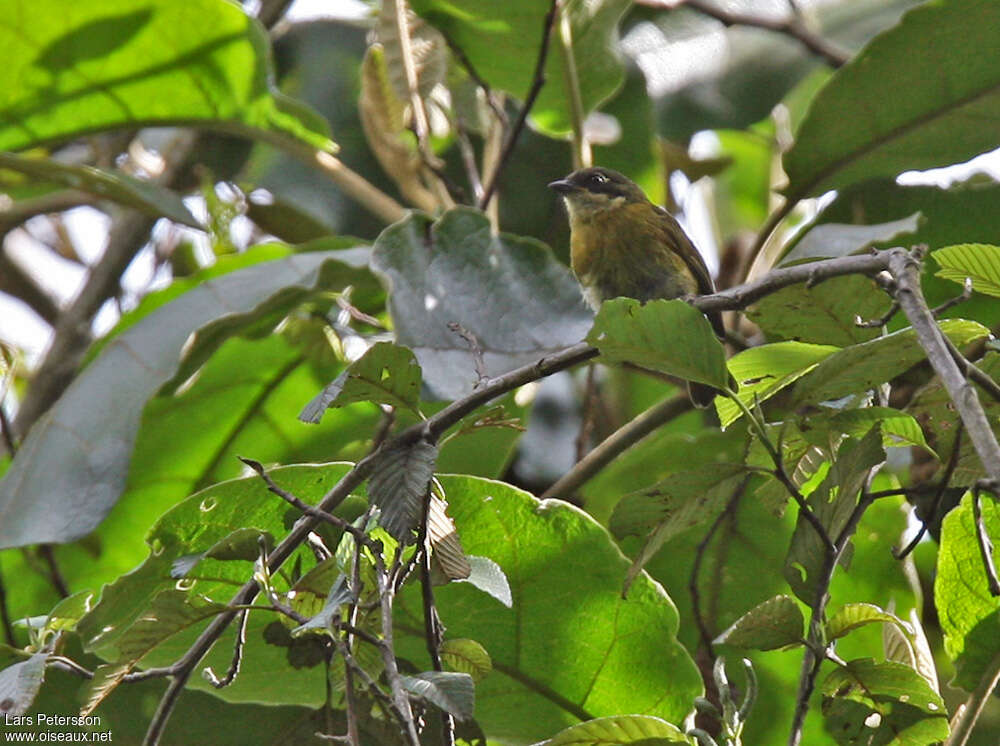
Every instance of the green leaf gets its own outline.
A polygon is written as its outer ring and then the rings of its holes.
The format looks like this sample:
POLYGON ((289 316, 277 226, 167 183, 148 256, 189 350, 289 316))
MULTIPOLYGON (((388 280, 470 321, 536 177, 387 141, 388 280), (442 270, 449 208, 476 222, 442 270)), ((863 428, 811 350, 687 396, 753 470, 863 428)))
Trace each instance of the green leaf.
MULTIPOLYGON (((845 526, 858 501, 858 496, 871 468, 885 460, 880 428, 875 426, 861 439, 847 438, 839 447, 836 458, 822 483, 808 498, 807 503, 815 516, 826 530, 827 535, 833 542, 845 526)), ((826 563, 826 546, 812 524, 800 514, 785 563, 784 575, 796 596, 807 604, 812 603, 826 563)))
MULTIPOLYGON (((793 394, 795 404, 801 404, 828 401, 872 388, 893 378, 924 359, 925 355, 911 327, 891 334, 845 348, 827 357, 813 370, 797 382, 793 394)), ((940 330, 960 347, 987 336, 990 330, 977 322, 958 319, 939 321, 940 330)))
POLYGON ((472 677, 473 682, 479 682, 492 671, 493 667, 489 654, 483 646, 474 640, 468 639, 447 639, 441 645, 439 651, 442 662, 452 670, 465 673, 472 677))
POLYGON ((932 255, 941 268, 936 275, 963 284, 966 278, 972 278, 973 290, 995 297, 1000 297, 1000 246, 984 244, 959 244, 936 250, 932 255))
POLYGON ((827 729, 835 735, 838 744, 878 743, 918 746, 941 742, 949 733, 947 715, 943 700, 918 673, 908 666, 893 662, 878 663, 870 659, 857 659, 837 668, 822 682, 820 689, 824 697, 822 709, 827 719, 827 729))
MULTIPOLYGON (((959 506, 950 512, 943 521, 934 592, 934 598, 944 638, 944 651, 956 665, 955 685, 971 691, 978 685, 981 677, 990 667, 991 661, 1000 651, 1000 599, 990 594, 976 533, 971 494, 966 493, 959 506)), ((984 494, 980 501, 984 526, 995 547, 1000 543, 1000 511, 995 500, 984 494)), ((1000 554, 994 549, 994 562, 1000 561, 1000 554)))
MULTIPOLYGON (((833 258, 844 256, 860 252, 876 243, 883 244, 889 242, 900 243, 903 236, 910 236, 918 230, 921 219, 920 213, 916 212, 906 217, 885 223, 859 224, 820 223, 808 226, 798 233, 790 243, 789 250, 780 258, 779 266, 794 264, 806 259, 833 258)), ((855 279, 865 279, 860 276, 852 275, 836 280, 855 279)), ((823 283, 820 287, 824 287, 828 283, 823 283)), ((912 238, 905 242, 912 243, 912 238)))
POLYGON ((133 445, 145 402, 178 370, 178 360, 191 332, 220 316, 245 314, 241 332, 258 307, 273 310, 274 295, 287 299, 289 291, 298 298, 330 288, 337 276, 329 267, 350 275, 367 254, 337 251, 305 254, 252 266, 205 281, 142 318, 105 345, 100 355, 77 377, 56 404, 36 422, 0 484, 0 512, 6 517, 0 525, 0 548, 43 542, 65 542, 91 533, 117 501, 125 485, 133 445), (96 419, 95 411, 105 413, 96 419))
POLYGON ((49 614, 45 624, 46 629, 60 631, 74 629, 77 623, 94 605, 96 598, 96 593, 88 590, 75 593, 61 600, 56 605, 49 614))
POLYGON ((3 705, 3 711, 5 715, 14 716, 23 715, 29 711, 37 695, 45 677, 45 671, 49 653, 34 653, 27 659, 9 666, 0 671, 0 701, 3 705))
POLYGON ((581 341, 591 323, 591 315, 584 305, 578 285, 567 268, 555 260, 548 248, 534 239, 492 232, 486 217, 478 211, 465 207, 447 211, 437 222, 422 214, 413 214, 383 231, 374 245, 371 267, 384 276, 390 289, 389 308, 394 324, 397 343, 412 348, 421 366, 426 386, 438 398, 453 399, 471 393, 477 381, 477 364, 471 344, 478 346, 486 376, 495 376, 581 341), (462 336, 467 331, 473 341, 462 336))
POLYGON ((403 544, 413 540, 412 532, 420 522, 424 511, 424 501, 433 473, 438 450, 436 446, 424 440, 419 440, 414 443, 397 445, 380 452, 368 489, 371 502, 380 508, 379 523, 395 538, 403 544))
POLYGON ((385 342, 378 342, 370 348, 318 394, 300 413, 299 418, 305 422, 318 423, 324 411, 332 407, 341 407, 354 402, 365 401, 384 404, 416 411, 418 406, 421 380, 421 371, 413 354, 409 349, 385 342))
POLYGON ((411 676, 401 676, 401 683, 407 691, 432 703, 462 721, 471 719, 474 713, 475 691, 473 679, 469 674, 463 673, 436 671, 430 671, 411 676))
POLYGON ((777 338, 843 347, 870 340, 881 335, 878 328, 861 328, 856 323, 857 316, 866 321, 883 316, 890 306, 889 297, 877 287, 871 279, 860 275, 833 278, 810 288, 806 283, 792 285, 764 298, 756 304, 748 314, 769 339, 777 338))
POLYGON ((681 300, 657 300, 644 304, 629 298, 618 298, 603 303, 586 341, 600 349, 603 359, 609 362, 629 362, 687 380, 707 384, 723 391, 732 386, 726 366, 724 349, 715 336, 708 321, 702 313, 681 300))
POLYGON ((205 0, 177 3, 167 0, 116 0, 112 2, 68 4, 59 0, 15 0, 7 9, 7 22, 0 30, 0 47, 6 50, 8 62, 0 72, 0 150, 17 150, 110 129, 197 124, 274 141, 296 139, 321 150, 334 151, 327 127, 317 114, 272 89, 272 73, 267 32, 233 3, 205 0))
POLYGON ((798 604, 788 595, 779 595, 760 604, 745 614, 715 639, 713 644, 724 644, 744 648, 771 650, 801 643, 803 639, 804 619, 798 604))
POLYGON ((620 501, 611 517, 610 528, 619 537, 632 533, 649 531, 649 535, 625 577, 623 593, 627 593, 634 579, 649 560, 669 540, 678 534, 713 518, 722 511, 742 478, 747 476, 743 464, 716 464, 696 471, 676 473, 636 495, 627 496, 620 501))
POLYGON ((896 626, 909 634, 898 617, 873 604, 863 603, 850 603, 843 606, 834 614, 830 618, 825 624, 826 639, 830 641, 835 640, 865 625, 875 623, 888 623, 896 626))
POLYGON ((1000 107, 1000 70, 981 53, 1000 45, 1000 6, 988 0, 954 0, 922 5, 908 12, 898 25, 875 38, 859 55, 839 70, 816 97, 783 161, 789 180, 785 193, 794 200, 878 176, 894 176, 908 169, 924 169, 961 162, 996 146, 995 138, 981 126, 981 119, 993 117, 1000 107), (914 56, 912 50, 934 47, 935 54, 914 56), (941 38, 941 28, 949 29, 948 38, 941 38), (878 100, 877 113, 869 104, 878 100))
MULTIPOLYGON (((763 345, 745 350, 731 357, 727 364, 730 373, 739 385, 737 396, 748 407, 753 407, 756 402, 763 402, 811 371, 823 360, 838 351, 838 347, 790 341, 763 345)), ((721 426, 727 427, 742 416, 742 410, 728 397, 715 397, 715 404, 721 426)))
POLYGON ((293 638, 310 631, 321 631, 328 630, 334 617, 340 612, 340 607, 356 599, 348 584, 346 576, 340 575, 329 591, 326 598, 322 610, 304 623, 290 631, 293 638))
POLYGON ((696 742, 670 723, 659 718, 643 715, 619 715, 590 720, 566 728, 550 739, 544 741, 538 746, 625 746, 632 743, 638 746, 668 746, 675 745, 690 746, 696 742))
POLYGON ((832 428, 850 436, 861 437, 878 422, 883 436, 883 446, 888 447, 919 446, 929 452, 932 456, 937 457, 934 451, 928 446, 922 429, 914 417, 902 411, 887 407, 860 407, 862 408, 844 410, 834 413, 829 420, 832 428))
POLYGON ((35 178, 53 182, 136 208, 153 217, 165 217, 177 223, 201 230, 203 226, 189 211, 178 194, 153 182, 141 180, 124 173, 104 171, 90 166, 75 166, 52 160, 0 152, 0 168, 15 170, 35 178))
MULTIPOLYGON (((490 738, 502 742, 531 743, 551 736, 571 722, 632 712, 680 723, 689 712, 692 698, 701 693, 700 677, 686 651, 675 641, 679 623, 674 606, 659 585, 640 574, 627 600, 620 597, 621 581, 628 564, 605 530, 582 511, 560 500, 538 501, 528 493, 500 482, 463 476, 441 476, 451 514, 469 554, 489 556, 507 574, 514 603, 510 610, 464 583, 451 583, 435 590, 436 605, 452 636, 477 640, 490 652, 494 670, 476 686, 476 718, 490 738), (594 624, 597 619, 613 619, 615 624, 594 624)), ((426 642, 423 638, 423 603, 420 588, 407 585, 397 603, 397 652, 422 668, 427 664, 426 642)))
MULTIPOLYGON (((548 4, 529 0, 513 0, 504 4, 502 13, 492 0, 413 0, 412 7, 464 51, 477 71, 492 87, 506 91, 518 98, 525 96, 531 86, 537 61, 548 4)), ((568 17, 572 38, 572 53, 576 68, 584 113, 589 113, 615 92, 622 84, 624 76, 618 48, 618 22, 630 5, 626 0, 598 0, 592 3, 574 2, 561 7, 561 12, 568 17)), ((532 112, 534 123, 543 133, 564 136, 571 128, 570 96, 566 86, 565 52, 561 47, 560 24, 557 16, 552 33, 544 75, 548 83, 541 90, 532 112)))

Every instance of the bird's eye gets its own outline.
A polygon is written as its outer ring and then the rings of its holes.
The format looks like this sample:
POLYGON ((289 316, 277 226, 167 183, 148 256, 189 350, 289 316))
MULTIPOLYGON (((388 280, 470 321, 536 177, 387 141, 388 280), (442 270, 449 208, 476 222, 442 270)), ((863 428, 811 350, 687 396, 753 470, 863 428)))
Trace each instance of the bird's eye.
POLYGON ((606 184, 609 180, 607 176, 603 174, 599 173, 594 173, 590 178, 591 183, 598 185, 606 184))

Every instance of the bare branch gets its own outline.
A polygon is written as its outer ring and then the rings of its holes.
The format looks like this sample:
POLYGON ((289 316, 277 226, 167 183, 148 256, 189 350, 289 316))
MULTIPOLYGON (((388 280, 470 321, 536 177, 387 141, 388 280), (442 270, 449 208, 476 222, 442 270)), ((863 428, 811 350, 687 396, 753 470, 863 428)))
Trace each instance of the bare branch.
POLYGON ((838 68, 847 62, 851 55, 809 29, 804 22, 802 16, 797 12, 786 18, 780 19, 771 18, 745 13, 732 12, 704 0, 637 0, 637 4, 660 8, 688 7, 716 19, 726 26, 746 26, 764 29, 783 34, 797 40, 810 51, 824 59, 831 67, 838 68))
POLYGON ((1000 480, 1000 447, 980 402, 975 387, 968 382, 950 352, 948 346, 927 305, 920 288, 920 264, 926 247, 921 247, 912 252, 898 251, 890 252, 889 260, 890 270, 897 283, 896 296, 916 333, 919 344, 925 351, 932 367, 941 379, 955 406, 986 472, 992 480, 1000 480))

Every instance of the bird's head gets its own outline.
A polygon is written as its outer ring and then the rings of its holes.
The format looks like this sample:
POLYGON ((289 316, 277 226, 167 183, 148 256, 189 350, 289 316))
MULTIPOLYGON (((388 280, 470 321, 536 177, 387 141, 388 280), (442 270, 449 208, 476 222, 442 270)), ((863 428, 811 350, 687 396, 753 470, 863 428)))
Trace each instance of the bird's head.
POLYGON ((614 170, 598 167, 591 167, 576 171, 561 179, 552 182, 547 185, 564 197, 571 220, 588 218, 606 210, 622 207, 627 204, 647 201, 642 189, 622 174, 614 170))

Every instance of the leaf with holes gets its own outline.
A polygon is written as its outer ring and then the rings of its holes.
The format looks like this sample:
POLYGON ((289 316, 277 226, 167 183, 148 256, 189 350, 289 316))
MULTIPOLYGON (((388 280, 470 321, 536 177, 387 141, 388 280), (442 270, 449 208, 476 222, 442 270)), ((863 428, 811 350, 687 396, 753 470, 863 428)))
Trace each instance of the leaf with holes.
POLYGON ((707 384, 724 391, 734 385, 726 368, 725 353, 705 315, 682 300, 656 300, 643 304, 631 298, 619 298, 603 303, 586 341, 599 349, 604 360, 610 362, 628 362, 690 381, 707 384))
POLYGON ((857 659, 837 667, 819 686, 823 699, 822 710, 827 719, 827 729, 835 735, 838 744, 877 743, 893 743, 902 746, 921 746, 942 741, 949 733, 947 714, 943 700, 918 673, 908 666, 893 662, 878 663, 870 659, 857 659))
MULTIPOLYGON (((885 460, 880 428, 876 425, 862 439, 846 438, 837 451, 837 457, 823 481, 806 502, 832 542, 845 526, 857 503, 859 493, 871 468, 885 460)), ((814 526, 800 512, 785 564, 784 575, 796 596, 805 603, 812 603, 825 566, 827 547, 814 526)))
POLYGON ((803 639, 804 619, 798 604, 788 595, 779 595, 760 604, 745 614, 714 640, 714 644, 722 644, 751 649, 769 650, 801 644, 803 639))
MULTIPOLYGON (((763 345, 742 351, 733 356, 727 363, 730 373, 739 385, 737 396, 747 407, 753 407, 756 403, 765 401, 814 369, 821 362, 840 348, 829 345, 819 345, 790 341, 763 345)), ((729 397, 716 397, 714 401, 722 428, 727 427, 742 416, 742 410, 729 397)))

